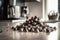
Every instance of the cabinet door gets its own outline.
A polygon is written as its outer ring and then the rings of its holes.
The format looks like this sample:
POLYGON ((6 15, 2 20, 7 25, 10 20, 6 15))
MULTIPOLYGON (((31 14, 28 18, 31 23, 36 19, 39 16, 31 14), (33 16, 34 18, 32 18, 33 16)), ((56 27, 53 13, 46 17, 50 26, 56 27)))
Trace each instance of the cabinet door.
POLYGON ((2 0, 0 0, 0 18, 1 20, 3 16, 2 9, 2 0))

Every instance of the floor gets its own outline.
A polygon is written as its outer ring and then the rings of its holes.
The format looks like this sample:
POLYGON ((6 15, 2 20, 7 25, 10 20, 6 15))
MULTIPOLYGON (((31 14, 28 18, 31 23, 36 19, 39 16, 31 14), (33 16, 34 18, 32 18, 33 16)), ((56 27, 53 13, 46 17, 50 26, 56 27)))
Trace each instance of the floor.
MULTIPOLYGON (((16 26, 17 23, 5 22, 0 22, 0 29, 2 29, 2 33, 0 33, 0 40, 58 40, 58 35, 57 37, 58 33, 58 26, 57 29, 57 30, 49 34, 47 34, 43 32, 38 33, 26 32, 20 32, 11 30, 11 26, 16 26)), ((53 23, 55 26, 59 25, 56 23, 55 23, 53 23), (55 25, 56 24, 57 24, 57 25, 55 25)), ((50 25, 52 26, 51 23, 50 25)))

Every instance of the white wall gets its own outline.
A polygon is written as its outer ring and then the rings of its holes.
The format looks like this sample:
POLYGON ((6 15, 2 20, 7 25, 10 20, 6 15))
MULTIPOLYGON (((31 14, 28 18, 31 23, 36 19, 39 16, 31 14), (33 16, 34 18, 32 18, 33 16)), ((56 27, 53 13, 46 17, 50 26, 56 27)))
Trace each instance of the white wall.
POLYGON ((46 8, 47 18, 48 16, 48 15, 51 10, 55 10, 53 11, 58 12, 58 0, 46 0, 46 8))
POLYGON ((58 12, 58 0, 47 0, 47 12, 48 14, 51 10, 55 10, 54 11, 58 12))
POLYGON ((28 14, 29 17, 34 16, 38 16, 40 18, 44 17, 41 15, 43 15, 42 12, 42 2, 26 2, 25 4, 29 9, 29 16, 28 14))

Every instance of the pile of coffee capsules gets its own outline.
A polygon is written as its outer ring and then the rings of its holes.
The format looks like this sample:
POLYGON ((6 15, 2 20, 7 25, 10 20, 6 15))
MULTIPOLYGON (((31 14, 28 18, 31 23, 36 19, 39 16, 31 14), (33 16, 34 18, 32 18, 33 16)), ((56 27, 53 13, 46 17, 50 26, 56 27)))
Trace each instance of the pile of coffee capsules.
POLYGON ((16 28, 12 27, 13 30, 17 30, 21 32, 44 32, 49 33, 54 31, 55 29, 56 31, 56 27, 51 27, 48 25, 44 24, 40 22, 39 23, 39 18, 37 16, 33 16, 35 17, 32 17, 24 22, 24 23, 18 26, 17 24, 16 28))

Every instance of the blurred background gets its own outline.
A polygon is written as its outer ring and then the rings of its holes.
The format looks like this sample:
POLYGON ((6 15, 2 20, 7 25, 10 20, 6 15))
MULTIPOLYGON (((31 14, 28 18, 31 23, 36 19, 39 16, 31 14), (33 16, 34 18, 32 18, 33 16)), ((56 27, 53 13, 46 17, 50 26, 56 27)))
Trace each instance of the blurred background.
POLYGON ((60 0, 0 0, 0 32, 2 29, 2 33, 0 33, 0 40, 8 40, 6 39, 11 40, 60 40, 60 19, 59 21, 60 17, 60 0), (32 16, 33 17, 36 16, 40 19, 39 21, 53 27, 56 27, 58 29, 56 31, 52 32, 48 35, 45 33, 32 33, 28 32, 28 33, 23 32, 13 31, 9 28, 13 27, 11 26, 16 27, 18 25, 20 25, 26 21, 27 20, 27 16, 29 20, 32 16), (29 37, 28 38, 28 36, 29 36, 29 37))

